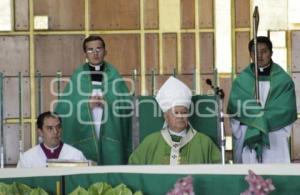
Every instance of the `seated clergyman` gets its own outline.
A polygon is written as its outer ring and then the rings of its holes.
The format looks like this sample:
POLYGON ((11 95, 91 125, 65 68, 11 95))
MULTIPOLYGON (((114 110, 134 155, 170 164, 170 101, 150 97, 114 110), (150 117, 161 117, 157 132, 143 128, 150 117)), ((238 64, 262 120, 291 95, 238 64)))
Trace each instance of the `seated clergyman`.
POLYGON ((46 167, 47 163, 47 159, 73 160, 77 160, 78 161, 82 160, 86 160, 85 156, 77 149, 69 145, 62 142, 61 139, 61 134, 62 130, 61 125, 61 118, 56 114, 48 111, 43 113, 38 116, 37 123, 37 127, 39 135, 42 138, 43 142, 35 146, 24 153, 20 157, 17 167, 20 168, 46 167))
POLYGON ((190 108, 192 94, 189 88, 182 82, 174 77, 170 77, 163 85, 160 89, 156 97, 157 102, 164 113, 165 125, 161 131, 153 133, 146 137, 131 155, 129 159, 129 164, 169 164, 173 165, 180 164, 217 163, 221 162, 221 157, 219 149, 209 137, 195 130, 190 126, 188 122, 189 106, 190 108))

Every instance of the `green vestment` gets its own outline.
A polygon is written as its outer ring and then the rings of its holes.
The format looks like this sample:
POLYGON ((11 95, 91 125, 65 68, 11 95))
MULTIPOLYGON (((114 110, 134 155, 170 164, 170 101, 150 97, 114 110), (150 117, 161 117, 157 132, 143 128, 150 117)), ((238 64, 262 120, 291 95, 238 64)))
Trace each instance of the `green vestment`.
MULTIPOLYGON (((145 138, 142 142, 131 155, 129 159, 129 164, 170 164, 170 157, 171 147, 167 143, 162 134, 163 129, 159 132, 156 132, 151 134, 145 138)), ((190 164, 213 163, 217 163, 221 162, 221 155, 219 150, 210 138, 204 134, 197 132, 193 130, 195 134, 191 140, 185 145, 180 149, 180 164, 190 164)))
POLYGON ((95 127, 93 121, 93 117, 89 105, 89 101, 92 91, 92 85, 89 67, 89 65, 87 64, 80 65, 74 72, 71 77, 70 81, 65 88, 63 93, 61 94, 55 111, 61 115, 62 119, 63 132, 62 138, 64 142, 72 145, 82 151, 87 158, 95 161, 99 164, 107 165, 116 164, 126 164, 128 157, 131 152, 131 119, 130 115, 132 98, 124 81, 116 69, 111 65, 106 62, 104 62, 103 78, 101 88, 105 102, 103 109, 103 113, 101 125, 100 137, 98 140, 95 131, 95 127))
POLYGON ((294 122, 297 118, 297 114, 295 94, 294 84, 290 76, 277 64, 273 63, 271 67, 270 75, 268 79, 270 83, 270 87, 267 99, 264 107, 257 104, 255 100, 255 87, 254 64, 250 64, 240 74, 233 83, 229 100, 227 112, 232 117, 244 124, 248 126, 244 141, 244 145, 256 150, 257 155, 261 155, 263 145, 268 147, 269 143, 268 132, 278 130, 294 122))

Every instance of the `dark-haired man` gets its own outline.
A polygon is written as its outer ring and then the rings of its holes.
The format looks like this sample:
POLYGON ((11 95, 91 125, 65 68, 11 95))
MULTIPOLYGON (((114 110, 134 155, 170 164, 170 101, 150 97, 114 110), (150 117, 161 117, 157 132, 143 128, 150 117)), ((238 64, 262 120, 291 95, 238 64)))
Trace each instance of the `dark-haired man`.
POLYGON ((92 35, 86 38, 83 43, 83 51, 88 62, 79 66, 72 75, 70 81, 64 90, 55 109, 62 117, 64 131, 63 136, 64 141, 81 150, 87 158, 96 162, 100 165, 122 164, 126 164, 128 156, 131 151, 131 119, 129 115, 131 103, 131 96, 125 83, 117 70, 110 64, 104 60, 107 52, 104 40, 101 37, 92 35))
POLYGON ((86 160, 85 156, 77 149, 69 145, 62 142, 61 139, 61 134, 62 130, 61 123, 61 118, 57 115, 48 111, 43 113, 38 116, 37 123, 37 128, 39 135, 42 139, 42 143, 33 147, 21 155, 17 167, 20 168, 27 168, 46 167, 47 159, 75 160, 86 160))
MULTIPOLYGON (((290 76, 277 64, 272 61, 272 43, 268 37, 262 36, 257 37, 257 47, 259 83, 260 104, 255 101, 255 77, 254 64, 252 63, 243 70, 233 83, 229 100, 227 113, 231 115, 232 119, 231 121, 233 136, 235 142, 234 155, 236 163, 290 163, 289 144, 289 138, 293 122, 297 119, 296 101, 295 94, 294 84, 290 76)), ((248 47, 252 59, 254 62, 254 40, 250 40, 248 47)))

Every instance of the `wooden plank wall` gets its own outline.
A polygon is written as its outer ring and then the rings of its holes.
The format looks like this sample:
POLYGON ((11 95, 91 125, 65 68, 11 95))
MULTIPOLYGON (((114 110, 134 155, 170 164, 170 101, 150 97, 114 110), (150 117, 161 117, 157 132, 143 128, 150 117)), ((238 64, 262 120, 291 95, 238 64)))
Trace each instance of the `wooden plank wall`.
POLYGON ((65 1, 57 0, 34 0, 34 16, 42 15, 43 16, 48 16, 49 18, 49 30, 83 30, 85 26, 84 19, 84 0, 63 0, 65 1))
MULTIPOLYGON (((291 39, 291 61, 292 69, 291 67, 292 73, 292 77, 295 84, 296 92, 297 110, 299 114, 300 110, 300 53, 299 55, 300 47, 300 31, 298 30, 296 31, 292 31, 290 35, 291 39)), ((298 119, 294 125, 292 134, 292 138, 291 142, 292 146, 292 159, 298 162, 300 162, 300 138, 299 140, 300 134, 300 119, 298 119)))
POLYGON ((250 56, 248 50, 248 43, 252 36, 250 36, 250 2, 249 0, 245 1, 241 0, 235 0, 234 3, 235 3, 234 10, 234 29, 233 33, 235 33, 235 47, 234 52, 235 50, 235 54, 233 57, 235 62, 233 66, 234 73, 240 73, 242 69, 250 63, 250 56))

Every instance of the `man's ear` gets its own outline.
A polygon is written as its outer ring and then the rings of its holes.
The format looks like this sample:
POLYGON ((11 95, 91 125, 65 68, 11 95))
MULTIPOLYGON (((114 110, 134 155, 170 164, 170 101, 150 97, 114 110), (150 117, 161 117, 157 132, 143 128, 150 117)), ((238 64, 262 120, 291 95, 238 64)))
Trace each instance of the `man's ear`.
POLYGON ((40 137, 42 137, 43 133, 41 129, 38 128, 37 130, 40 137))
POLYGON ((169 112, 168 114, 169 110, 165 112, 164 111, 163 116, 166 122, 168 122, 168 116, 169 112))

